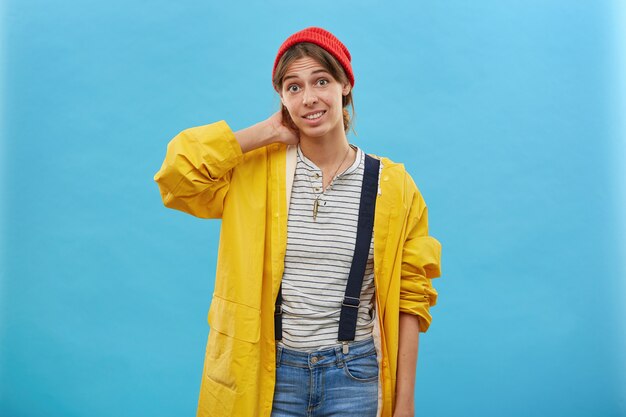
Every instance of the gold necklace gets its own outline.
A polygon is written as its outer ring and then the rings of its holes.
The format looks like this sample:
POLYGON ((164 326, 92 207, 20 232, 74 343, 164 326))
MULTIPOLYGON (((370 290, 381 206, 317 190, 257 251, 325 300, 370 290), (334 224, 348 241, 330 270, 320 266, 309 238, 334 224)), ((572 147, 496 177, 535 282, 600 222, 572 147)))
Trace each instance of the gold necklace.
MULTIPOLYGON (((322 190, 321 194, 317 195, 314 202, 313 207, 313 218, 315 222, 318 213, 319 205, 319 201, 321 197, 325 192, 327 187, 323 187, 323 175, 322 178, 322 190)), ((345 155, 340 163, 337 167, 332 177, 331 182, 329 182, 329 186, 333 182, 338 171, 345 161, 352 147, 349 146, 345 155)), ((312 188, 315 189, 311 181, 310 177, 307 176, 312 188)))

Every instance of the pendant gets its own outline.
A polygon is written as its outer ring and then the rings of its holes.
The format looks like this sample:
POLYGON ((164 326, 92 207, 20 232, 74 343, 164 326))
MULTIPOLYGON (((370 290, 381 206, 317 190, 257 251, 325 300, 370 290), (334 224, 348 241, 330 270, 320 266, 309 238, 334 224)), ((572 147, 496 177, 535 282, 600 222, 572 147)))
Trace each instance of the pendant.
POLYGON ((319 206, 319 197, 315 199, 313 206, 313 219, 316 220, 317 215, 319 206))

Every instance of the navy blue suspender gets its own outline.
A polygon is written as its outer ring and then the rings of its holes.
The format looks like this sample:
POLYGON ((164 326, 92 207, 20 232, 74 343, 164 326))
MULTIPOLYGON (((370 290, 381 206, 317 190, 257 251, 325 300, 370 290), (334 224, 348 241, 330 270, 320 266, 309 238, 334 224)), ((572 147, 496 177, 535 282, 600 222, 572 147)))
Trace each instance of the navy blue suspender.
POLYGON ((355 337, 358 310, 360 303, 360 295, 372 238, 374 218, 378 181, 380 161, 372 157, 366 155, 365 162, 365 168, 361 193, 355 250, 348 279, 340 316, 338 341, 352 341, 355 337))

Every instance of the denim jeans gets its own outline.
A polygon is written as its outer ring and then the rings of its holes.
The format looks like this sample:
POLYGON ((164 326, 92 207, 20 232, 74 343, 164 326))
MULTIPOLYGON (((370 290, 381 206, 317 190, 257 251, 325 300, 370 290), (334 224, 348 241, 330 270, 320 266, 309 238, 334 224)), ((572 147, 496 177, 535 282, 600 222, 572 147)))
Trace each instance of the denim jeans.
POLYGON ((341 345, 313 352, 302 352, 277 346, 276 357, 276 383, 271 417, 329 417, 333 416, 354 417, 375 417, 377 413, 378 399, 378 366, 375 346, 372 338, 362 341, 349 343, 349 353, 343 355, 341 345))

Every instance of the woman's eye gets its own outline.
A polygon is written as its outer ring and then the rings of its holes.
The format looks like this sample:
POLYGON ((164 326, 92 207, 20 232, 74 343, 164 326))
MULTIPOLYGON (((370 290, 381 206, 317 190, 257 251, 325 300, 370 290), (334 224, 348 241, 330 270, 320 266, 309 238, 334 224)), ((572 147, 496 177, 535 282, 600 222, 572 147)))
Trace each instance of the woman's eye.
POLYGON ((299 87, 296 85, 290 85, 287 89, 288 91, 293 93, 298 91, 299 87))
POLYGON ((323 85, 327 85, 328 84, 328 80, 324 79, 320 79, 318 82, 319 84, 323 86, 323 85))

